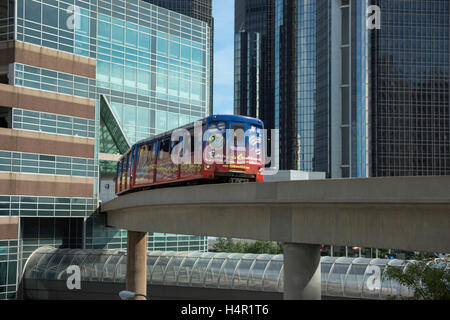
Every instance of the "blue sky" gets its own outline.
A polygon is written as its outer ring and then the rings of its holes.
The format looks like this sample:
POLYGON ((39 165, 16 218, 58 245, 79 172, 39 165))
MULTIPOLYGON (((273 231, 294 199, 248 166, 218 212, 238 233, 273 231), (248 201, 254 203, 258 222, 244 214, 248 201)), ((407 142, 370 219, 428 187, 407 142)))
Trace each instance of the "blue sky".
POLYGON ((233 114, 234 77, 234 0, 213 0, 213 14, 215 22, 214 77, 214 114, 233 114))

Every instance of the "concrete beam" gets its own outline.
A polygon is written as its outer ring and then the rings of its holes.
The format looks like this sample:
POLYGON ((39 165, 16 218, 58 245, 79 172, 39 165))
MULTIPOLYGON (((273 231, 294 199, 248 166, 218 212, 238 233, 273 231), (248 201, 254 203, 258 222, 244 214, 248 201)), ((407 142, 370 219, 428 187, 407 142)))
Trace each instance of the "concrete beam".
POLYGON ((155 232, 239 238, 305 244, 317 244, 387 248, 416 251, 450 252, 450 181, 450 177, 413 177, 409 178, 387 178, 355 179, 212 185, 159 189, 134 193, 122 196, 103 205, 102 211, 107 213, 107 224, 112 227, 142 232, 155 232))

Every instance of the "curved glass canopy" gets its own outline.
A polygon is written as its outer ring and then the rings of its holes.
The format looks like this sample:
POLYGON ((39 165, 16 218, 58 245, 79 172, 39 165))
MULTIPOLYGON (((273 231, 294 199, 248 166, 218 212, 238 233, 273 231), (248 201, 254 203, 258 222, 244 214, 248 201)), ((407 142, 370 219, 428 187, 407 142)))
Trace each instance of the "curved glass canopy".
MULTIPOLYGON (((283 292, 283 255, 269 255, 222 253, 200 253, 150 252, 147 258, 147 278, 150 285, 159 285, 208 288, 274 292, 283 292)), ((413 292, 396 282, 387 279, 382 275, 387 265, 404 269, 411 261, 358 258, 343 258, 321 257, 321 274, 322 296, 363 299, 379 299, 412 297, 413 292)), ((29 258, 24 269, 24 279, 54 280, 66 280, 69 275, 66 271, 69 266, 79 266, 81 271, 81 280, 92 282, 113 282, 124 283, 126 276, 126 252, 118 251, 56 249, 48 247, 38 248, 29 258)))

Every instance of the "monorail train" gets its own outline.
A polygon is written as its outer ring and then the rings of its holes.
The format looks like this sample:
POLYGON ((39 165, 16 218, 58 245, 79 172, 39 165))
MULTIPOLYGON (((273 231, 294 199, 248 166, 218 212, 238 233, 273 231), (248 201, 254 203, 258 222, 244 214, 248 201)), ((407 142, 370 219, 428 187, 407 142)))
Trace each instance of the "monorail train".
POLYGON ((264 125, 262 121, 254 118, 228 115, 216 115, 198 121, 182 127, 136 143, 118 162, 115 181, 116 185, 115 194, 120 195, 135 191, 167 186, 208 183, 241 182, 264 182, 264 140, 263 135, 264 125), (172 152, 178 152, 181 157, 187 161, 173 162, 172 152), (176 140, 172 141, 174 131, 186 133, 176 140), (188 143, 186 132, 192 139, 188 143), (179 143, 184 143, 182 149, 179 143), (201 135, 200 139, 195 137, 201 135))

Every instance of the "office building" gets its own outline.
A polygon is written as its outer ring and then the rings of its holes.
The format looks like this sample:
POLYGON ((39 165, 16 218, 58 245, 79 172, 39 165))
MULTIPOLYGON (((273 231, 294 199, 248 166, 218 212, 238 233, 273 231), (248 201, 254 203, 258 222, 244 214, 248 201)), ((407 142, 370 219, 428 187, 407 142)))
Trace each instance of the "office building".
POLYGON ((325 170, 330 178, 353 177, 368 177, 370 173, 370 118, 371 106, 370 91, 371 87, 370 72, 370 36, 380 30, 369 30, 366 25, 369 1, 339 1, 318 1, 318 12, 316 24, 317 31, 317 101, 314 124, 316 131, 315 160, 314 164, 315 170, 325 170))
POLYGON ((330 177, 358 177, 450 175, 450 126, 449 73, 449 1, 394 1, 319 1, 317 27, 318 31, 317 80, 318 86, 316 120, 317 133, 316 156, 316 170, 325 170, 327 166, 330 177), (370 5, 377 5, 380 9, 380 29, 367 28, 367 17, 375 14, 370 5))
POLYGON ((235 114, 250 116, 262 119, 266 127, 273 128, 274 120, 274 27, 274 0, 239 0, 235 2, 235 81, 234 106, 235 114))
POLYGON ((315 37, 316 1, 260 0, 235 0, 235 114, 262 118, 267 129, 280 129, 280 170, 313 171, 314 155, 314 125, 316 82, 316 41, 315 37))
POLYGON ((371 176, 405 176, 450 175, 450 110, 449 87, 449 65, 450 59, 449 46, 450 38, 449 23, 450 19, 449 0, 429 1, 373 1, 380 7, 382 16, 382 29, 372 34, 371 48, 371 106, 371 172, 371 176))
POLYGON ((317 2, 308 0, 293 1, 289 0, 276 0, 275 5, 275 103, 274 107, 275 119, 275 129, 280 129, 280 170, 289 170, 313 171, 314 151, 314 116, 316 104, 316 12, 317 2))
POLYGON ((205 22, 209 25, 210 29, 209 45, 210 59, 209 67, 210 73, 210 93, 209 102, 210 100, 209 114, 213 114, 213 81, 214 59, 214 19, 212 15, 212 0, 143 0, 156 5, 182 14, 205 22))
MULTIPOLYGON (((0 299, 14 298, 24 261, 36 248, 47 245, 64 248, 126 249, 126 231, 106 228, 103 217, 94 214, 105 190, 115 190, 110 180, 114 170, 114 161, 136 141, 202 118, 209 114, 210 71, 209 67, 211 30, 207 23, 142 1, 62 0, 11 0, 0 3, 0 295, 0 299)), ((148 250, 207 251, 206 238, 160 234, 150 234, 148 250)))
MULTIPOLYGON (((420 1, 318 0, 276 0, 273 5, 274 17, 273 25, 268 19, 265 27, 274 30, 274 62, 273 66, 274 104, 261 104, 261 99, 255 99, 255 92, 261 91, 261 56, 270 52, 258 45, 258 34, 250 34, 236 42, 235 85, 235 113, 264 117, 263 110, 268 106, 273 109, 274 122, 265 121, 267 127, 280 129, 280 169, 325 172, 332 178, 419 175, 450 175, 449 66, 449 2, 444 0, 420 1), (380 15, 375 17, 381 28, 374 29, 367 20, 374 15, 373 5, 378 6, 380 15)), ((236 1, 236 16, 240 25, 251 25, 252 10, 245 10, 244 1, 236 1)))

